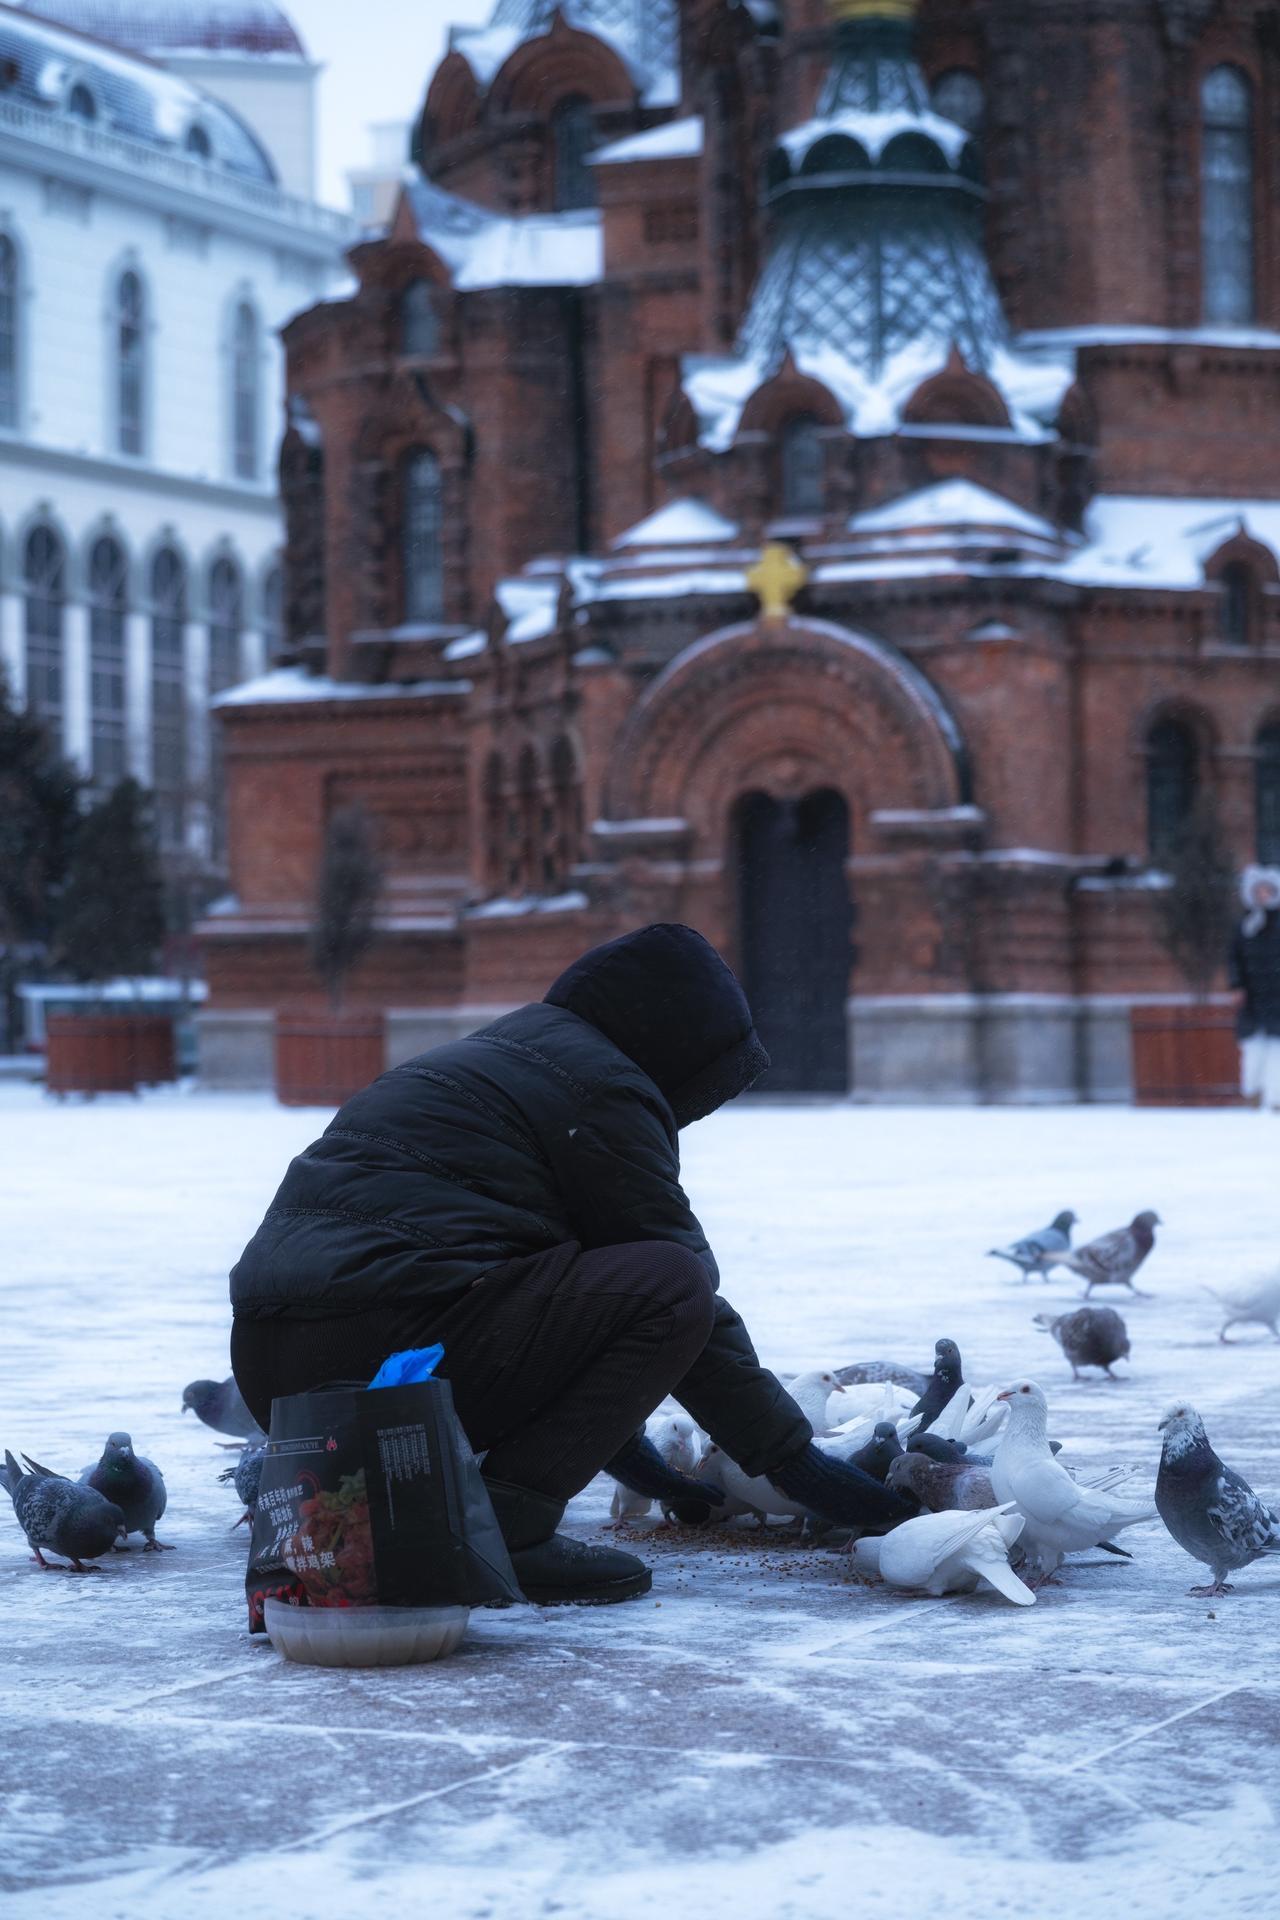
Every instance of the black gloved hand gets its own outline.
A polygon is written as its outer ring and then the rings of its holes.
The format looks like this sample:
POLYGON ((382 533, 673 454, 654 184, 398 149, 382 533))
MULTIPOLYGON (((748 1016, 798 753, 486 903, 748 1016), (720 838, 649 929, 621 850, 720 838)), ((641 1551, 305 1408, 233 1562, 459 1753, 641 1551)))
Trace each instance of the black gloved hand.
POLYGON ((804 1450, 766 1477, 777 1489, 831 1523, 860 1528, 891 1527, 913 1516, 917 1510, 862 1470, 834 1458, 810 1443, 804 1450))
POLYGON ((696 1501, 703 1506, 723 1504, 725 1496, 721 1489, 675 1471, 667 1466, 656 1449, 643 1433, 637 1433, 630 1438, 612 1459, 606 1463, 604 1470, 630 1490, 667 1504, 696 1501))

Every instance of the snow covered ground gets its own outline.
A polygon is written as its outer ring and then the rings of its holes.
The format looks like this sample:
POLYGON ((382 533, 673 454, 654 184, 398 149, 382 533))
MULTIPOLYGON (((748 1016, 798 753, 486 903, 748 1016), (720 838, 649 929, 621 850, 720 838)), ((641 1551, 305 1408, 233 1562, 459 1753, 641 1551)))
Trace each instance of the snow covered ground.
MULTIPOLYGON (((171 1556, 116 1558, 99 1579, 39 1574, 6 1507, 0 1514, 0 1904, 9 1920, 252 1920, 426 1910, 450 1920, 665 1920, 677 1906, 696 1920, 900 1920, 903 1914, 1222 1920, 1276 1913, 1280 1564, 1255 1566, 1217 1603, 1186 1597, 1199 1572, 1156 1523, 1127 1533, 1133 1564, 1087 1555, 1026 1611, 987 1597, 914 1601, 856 1587, 842 1556, 748 1529, 645 1537, 656 1580, 651 1598, 614 1610, 480 1615, 454 1659, 420 1671, 343 1675, 287 1666, 242 1630, 243 1536, 210 1434, 178 1413, 187 1379, 226 1371, 225 1276, 290 1155, 324 1120, 250 1098, 168 1095, 58 1107, 30 1088, 0 1085, 0 1444, 76 1469, 120 1426, 169 1473, 171 1556)), ((1158 1460, 1156 1421, 1175 1394, 1194 1398, 1220 1451, 1266 1493, 1280 1496, 1280 1348, 1255 1329, 1226 1349, 1201 1281, 1227 1282, 1280 1264, 1280 1124, 1253 1113, 898 1111, 741 1105, 686 1135, 686 1182, 761 1351, 782 1370, 884 1354, 923 1364, 941 1333, 958 1339, 975 1384, 1028 1371, 1047 1388, 1056 1431, 1080 1461, 1158 1460), (1072 1205, 1095 1233, 1149 1204, 1167 1220, 1145 1275, 1155 1298, 1129 1306, 1131 1382, 1079 1384, 1030 1316, 1076 1298, 1074 1283, 1023 1286, 983 1249, 1072 1205)), ((584 1535, 601 1528, 610 1490, 599 1482, 570 1511, 584 1535)))

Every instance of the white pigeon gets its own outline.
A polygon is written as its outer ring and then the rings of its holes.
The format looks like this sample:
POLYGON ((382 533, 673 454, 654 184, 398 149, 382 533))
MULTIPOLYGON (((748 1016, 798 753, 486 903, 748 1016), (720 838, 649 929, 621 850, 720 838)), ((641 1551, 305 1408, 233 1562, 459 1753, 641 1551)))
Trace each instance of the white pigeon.
POLYGON ((724 1506, 714 1510, 713 1518, 724 1519, 750 1512, 762 1527, 769 1516, 808 1519, 810 1510, 779 1491, 767 1478, 749 1476, 715 1444, 708 1447, 699 1468, 700 1477, 721 1489, 726 1495, 724 1506))
POLYGON ((1047 1403, 1040 1387, 1024 1380, 998 1396, 1009 1404, 1008 1422, 993 1455, 992 1484, 999 1502, 1013 1502, 1026 1521, 1020 1540, 1035 1584, 1051 1581, 1066 1554, 1098 1547, 1123 1529, 1156 1517, 1153 1503, 1120 1499, 1113 1493, 1078 1482, 1050 1451, 1047 1430, 1047 1403))
POLYGON ((892 1587, 939 1596, 952 1592, 970 1592, 984 1582, 1021 1607, 1035 1604, 1035 1593, 1014 1573, 1008 1562, 1008 1550, 1019 1538, 1025 1522, 1009 1502, 997 1508, 924 1514, 905 1522, 882 1537, 865 1536, 852 1547, 854 1563, 860 1573, 881 1579, 892 1587))
MULTIPOLYGON (((692 1476, 696 1473, 702 1450, 700 1431, 690 1416, 680 1411, 659 1409, 646 1423, 646 1436, 656 1448, 666 1465, 674 1471, 692 1476)), ((643 1518, 650 1513, 653 1504, 650 1497, 619 1485, 615 1485, 610 1511, 613 1522, 643 1518)))
POLYGON ((873 1423, 886 1420, 896 1423, 914 1406, 919 1396, 889 1381, 873 1383, 857 1383, 846 1386, 837 1386, 838 1399, 832 1396, 827 1409, 827 1422, 830 1429, 836 1429, 856 1419, 870 1418, 873 1423))
POLYGON ((827 1433, 835 1423, 829 1417, 829 1407, 833 1398, 839 1395, 842 1406, 847 1390, 840 1384, 831 1368, 803 1373, 787 1381, 787 1390, 813 1428, 815 1434, 827 1433))
POLYGON ((1225 1314, 1219 1336, 1222 1344, 1234 1344, 1226 1339, 1227 1329, 1234 1325, 1257 1324, 1267 1326, 1275 1338, 1280 1339, 1280 1273, 1249 1281, 1236 1288, 1222 1289, 1206 1285, 1206 1290, 1218 1300, 1225 1314))

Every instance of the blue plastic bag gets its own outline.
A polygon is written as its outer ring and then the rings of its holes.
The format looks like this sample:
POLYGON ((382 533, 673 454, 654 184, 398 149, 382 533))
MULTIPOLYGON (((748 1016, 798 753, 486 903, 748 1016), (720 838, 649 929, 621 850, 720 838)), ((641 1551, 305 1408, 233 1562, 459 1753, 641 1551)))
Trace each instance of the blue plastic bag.
POLYGON ((370 1385, 370 1390, 422 1383, 431 1378, 443 1357, 445 1348, 437 1344, 426 1348, 396 1352, 385 1360, 370 1385))

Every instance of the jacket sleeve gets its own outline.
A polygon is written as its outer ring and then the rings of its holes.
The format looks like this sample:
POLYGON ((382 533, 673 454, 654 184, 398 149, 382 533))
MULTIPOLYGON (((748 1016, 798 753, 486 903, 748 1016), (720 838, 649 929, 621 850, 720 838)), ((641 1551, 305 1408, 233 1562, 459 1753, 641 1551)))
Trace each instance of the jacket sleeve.
MULTIPOLYGON (((599 1091, 557 1151, 556 1167, 575 1234, 586 1249, 649 1239, 673 1241, 700 1255, 717 1289, 719 1272, 704 1233, 680 1185, 676 1136, 668 1114, 640 1082, 619 1078, 599 1091)), ((679 1401, 722 1448, 749 1474, 767 1473, 800 1450, 813 1436, 809 1423, 775 1377, 760 1365, 743 1321, 727 1301, 719 1299, 708 1345, 674 1392, 679 1401)))

